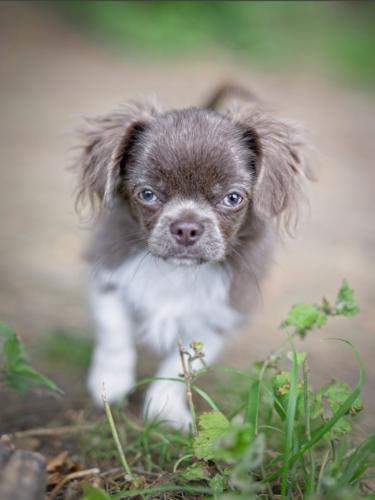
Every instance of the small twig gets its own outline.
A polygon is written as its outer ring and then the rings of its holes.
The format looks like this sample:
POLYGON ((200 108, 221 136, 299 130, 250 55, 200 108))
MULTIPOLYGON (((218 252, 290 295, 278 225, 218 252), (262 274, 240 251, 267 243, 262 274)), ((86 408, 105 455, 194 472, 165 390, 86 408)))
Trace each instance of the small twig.
POLYGON ((186 363, 185 355, 189 356, 189 360, 191 363, 191 357, 189 353, 184 349, 181 339, 178 340, 179 352, 182 366, 183 370, 183 374, 186 386, 186 391, 189 408, 192 419, 192 431, 194 436, 197 435, 197 430, 196 413, 194 404, 193 400, 192 387, 191 385, 192 379, 191 365, 189 363, 190 371, 186 363))
POLYGON ((26 438, 30 437, 57 436, 69 434, 74 434, 79 432, 82 430, 89 430, 93 428, 98 424, 94 423, 89 423, 87 424, 79 424, 75 425, 63 426, 52 428, 40 428, 28 429, 24 431, 18 431, 9 434, 10 437, 18 439, 26 438))
POLYGON ((126 475, 132 481, 134 478, 127 461, 124 451, 122 447, 116 427, 114 421, 112 414, 111 409, 106 396, 104 384, 103 385, 102 398, 104 405, 108 421, 111 429, 112 435, 118 451, 120 458, 120 460, 126 475))
POLYGON ((327 449, 322 461, 318 477, 317 483, 316 494, 318 495, 320 492, 323 475, 329 457, 330 451, 331 450, 327 449))
POLYGON ((74 472, 69 474, 65 476, 63 480, 55 486, 55 487, 51 492, 48 497, 49 500, 53 500, 58 494, 67 482, 76 479, 90 475, 95 475, 100 473, 100 470, 97 468, 91 468, 93 469, 89 469, 81 471, 74 472))

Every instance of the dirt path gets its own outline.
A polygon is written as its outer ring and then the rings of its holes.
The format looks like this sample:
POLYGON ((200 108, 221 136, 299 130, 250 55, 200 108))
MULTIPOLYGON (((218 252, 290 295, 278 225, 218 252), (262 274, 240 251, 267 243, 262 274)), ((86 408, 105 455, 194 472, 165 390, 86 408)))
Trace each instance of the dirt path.
POLYGON ((79 122, 75 115, 84 112, 102 112, 129 98, 155 93, 168 106, 179 106, 199 102, 217 83, 229 78, 249 86, 288 116, 301 121, 313 132, 313 139, 320 156, 318 164, 319 182, 311 186, 311 209, 295 240, 289 240, 279 247, 272 272, 264 286, 262 303, 255 314, 251 330, 225 356, 225 364, 245 363, 263 356, 284 338, 277 328, 292 302, 318 300, 323 293, 333 297, 343 277, 347 277, 357 292, 362 314, 351 321, 336 321, 325 333, 312 336, 303 347, 311 353, 312 362, 320 380, 335 375, 352 382, 356 379, 356 367, 348 348, 323 339, 337 335, 353 341, 364 358, 367 369, 366 398, 369 418, 375 414, 375 365, 373 361, 375 325, 375 292, 373 264, 375 246, 374 211, 375 104, 372 96, 327 82, 311 75, 263 73, 230 60, 193 60, 169 63, 131 59, 126 53, 115 54, 84 39, 66 29, 55 19, 29 11, 25 7, 2 4, 0 8, 0 80, 1 84, 0 147, 0 318, 14 325, 31 345, 36 344, 39 334, 57 326, 72 327, 87 331, 88 325, 83 296, 85 270, 80 258, 88 232, 80 228, 73 207, 73 177, 65 170, 70 156, 65 152, 69 143, 68 132, 79 122))

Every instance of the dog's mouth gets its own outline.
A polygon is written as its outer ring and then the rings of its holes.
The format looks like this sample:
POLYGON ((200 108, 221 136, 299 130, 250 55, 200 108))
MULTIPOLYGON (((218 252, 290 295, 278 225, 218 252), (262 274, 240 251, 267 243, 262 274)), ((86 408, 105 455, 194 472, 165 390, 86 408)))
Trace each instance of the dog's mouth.
POLYGON ((153 256, 162 260, 175 266, 197 266, 206 263, 213 261, 208 254, 207 256, 203 248, 158 248, 158 246, 152 244, 148 244, 148 249, 153 256))
POLYGON ((173 266, 187 267, 198 266, 207 263, 211 263, 220 262, 223 258, 223 256, 217 252, 213 252, 207 251, 203 248, 185 249, 168 249, 160 251, 158 248, 153 248, 150 244, 149 249, 152 255, 163 260, 168 263, 175 265, 173 266))
POLYGON ((197 266, 202 264, 207 261, 202 258, 195 257, 191 256, 173 256, 165 258, 165 261, 175 266, 188 267, 197 266))

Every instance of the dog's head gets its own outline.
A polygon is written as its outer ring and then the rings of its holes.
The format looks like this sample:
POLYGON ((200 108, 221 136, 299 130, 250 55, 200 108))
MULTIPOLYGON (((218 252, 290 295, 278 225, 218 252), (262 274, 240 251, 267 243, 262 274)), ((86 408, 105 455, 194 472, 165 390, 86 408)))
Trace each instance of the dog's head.
POLYGON ((84 133, 84 150, 80 159, 81 177, 80 193, 99 198, 110 211, 115 207, 129 211, 142 229, 152 255, 179 263, 196 263, 222 261, 230 252, 250 217, 268 219, 287 211, 293 213, 303 171, 300 155, 300 144, 292 127, 261 112, 247 109, 225 113, 199 108, 162 112, 151 106, 135 105, 89 121, 89 126, 84 133))

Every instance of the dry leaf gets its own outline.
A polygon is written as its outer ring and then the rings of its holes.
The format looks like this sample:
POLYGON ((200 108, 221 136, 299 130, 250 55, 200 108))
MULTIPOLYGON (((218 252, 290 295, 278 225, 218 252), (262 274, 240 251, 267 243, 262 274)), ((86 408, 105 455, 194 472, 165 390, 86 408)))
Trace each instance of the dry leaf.
POLYGON ((66 463, 68 457, 68 453, 67 451, 63 451, 48 461, 47 466, 47 472, 53 472, 57 470, 62 468, 66 463))
POLYGON ((66 474, 56 471, 49 474, 48 475, 48 481, 47 479, 48 486, 54 486, 58 484, 62 481, 66 474))

